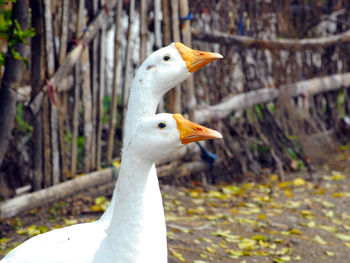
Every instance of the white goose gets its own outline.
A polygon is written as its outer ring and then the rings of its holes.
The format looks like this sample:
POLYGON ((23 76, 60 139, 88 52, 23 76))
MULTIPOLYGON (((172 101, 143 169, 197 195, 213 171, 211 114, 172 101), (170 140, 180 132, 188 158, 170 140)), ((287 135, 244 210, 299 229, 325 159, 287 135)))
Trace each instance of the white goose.
POLYGON ((114 212, 106 232, 104 225, 99 221, 92 223, 79 224, 45 233, 31 238, 13 250, 3 259, 1 263, 78 263, 105 263, 118 262, 122 263, 137 262, 165 263, 168 259, 164 258, 166 251, 159 250, 158 238, 154 239, 159 227, 156 217, 160 216, 158 209, 154 207, 153 198, 149 193, 153 191, 159 191, 159 187, 152 184, 149 174, 156 160, 171 154, 181 148, 184 144, 207 139, 222 138, 220 133, 188 121, 178 114, 167 114, 163 113, 139 120, 139 125, 133 132, 133 136, 125 149, 115 190, 114 212))
MULTIPOLYGON (((158 50, 149 55, 137 71, 131 85, 127 113, 125 123, 123 145, 128 145, 131 137, 140 120, 146 117, 154 115, 160 100, 163 95, 189 77, 192 73, 213 61, 224 58, 223 56, 217 53, 194 50, 178 42, 176 42, 158 50)), ((157 176, 155 166, 153 166, 150 172, 149 179, 149 184, 153 190, 147 193, 153 201, 153 211, 158 215, 153 219, 158 225, 157 232, 154 233, 153 241, 159 245, 159 251, 165 251, 162 262, 167 262, 167 252, 166 229, 163 205, 157 176)), ((111 204, 101 219, 101 224, 105 224, 106 228, 110 225, 111 219, 114 213, 115 192, 114 192, 111 204)))

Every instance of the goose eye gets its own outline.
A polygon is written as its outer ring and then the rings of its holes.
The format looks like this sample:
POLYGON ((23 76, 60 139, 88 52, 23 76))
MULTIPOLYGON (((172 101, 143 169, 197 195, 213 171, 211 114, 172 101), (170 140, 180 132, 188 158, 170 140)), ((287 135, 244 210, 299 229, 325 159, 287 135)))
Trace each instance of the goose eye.
POLYGON ((158 125, 159 128, 162 129, 166 127, 166 124, 164 122, 160 122, 158 125))
POLYGON ((163 58, 164 61, 169 61, 170 60, 170 56, 169 55, 165 55, 163 58))

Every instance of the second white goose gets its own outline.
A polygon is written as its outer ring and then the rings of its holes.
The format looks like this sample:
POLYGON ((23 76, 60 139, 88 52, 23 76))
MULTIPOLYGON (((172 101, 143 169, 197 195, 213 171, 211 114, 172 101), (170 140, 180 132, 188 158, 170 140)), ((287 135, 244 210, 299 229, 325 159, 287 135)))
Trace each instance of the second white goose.
POLYGON ((215 131, 188 121, 178 114, 160 114, 142 119, 125 149, 115 190, 114 212, 109 226, 106 230, 103 222, 99 220, 93 223, 78 224, 36 236, 28 240, 10 252, 1 262, 2 263, 122 263, 167 263, 167 253, 159 236, 160 234, 165 235, 159 227, 159 217, 163 218, 163 210, 160 214, 156 203, 160 194, 159 187, 154 187, 149 173, 156 160, 171 154, 181 148, 184 144, 207 139, 222 138, 221 134, 215 131))

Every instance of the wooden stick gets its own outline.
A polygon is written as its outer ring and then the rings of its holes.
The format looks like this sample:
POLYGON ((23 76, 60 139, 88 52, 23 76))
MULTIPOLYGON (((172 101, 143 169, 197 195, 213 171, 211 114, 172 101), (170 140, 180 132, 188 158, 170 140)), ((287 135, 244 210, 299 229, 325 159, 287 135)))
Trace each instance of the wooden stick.
POLYGON ((343 74, 337 74, 319 78, 314 78, 309 80, 281 86, 279 89, 273 88, 265 88, 252 91, 227 97, 222 102, 212 106, 206 106, 195 111, 195 118, 198 123, 203 123, 213 118, 224 118, 234 111, 247 109, 257 104, 270 102, 282 95, 292 97, 296 97, 301 95, 310 96, 328 91, 340 89, 343 86, 348 88, 350 85, 350 73, 345 73, 343 74))
POLYGON ((328 36, 327 37, 304 39, 290 39, 268 40, 255 39, 255 38, 244 36, 233 35, 221 32, 199 32, 193 29, 192 34, 193 38, 196 40, 204 41, 212 43, 219 43, 223 45, 232 45, 245 48, 267 49, 274 50, 300 50, 307 49, 324 48, 336 45, 348 43, 350 42, 350 30, 344 32, 340 34, 328 36))
POLYGON ((99 89, 97 103, 98 103, 97 108, 97 121, 96 119, 97 125, 96 146, 96 164, 97 170, 101 165, 101 141, 102 137, 103 119, 103 100, 104 96, 105 74, 105 50, 106 32, 106 28, 102 28, 100 37, 99 52, 99 60, 100 58, 99 65, 99 89))
MULTIPOLYGON (((70 174, 72 178, 75 176, 77 167, 77 141, 78 137, 79 115, 80 98, 81 74, 81 68, 80 55, 83 49, 81 45, 79 55, 74 57, 78 62, 73 63, 75 64, 74 73, 75 80, 74 89, 74 102, 73 109, 72 128, 71 163, 70 174)), ((78 15, 76 27, 76 34, 79 39, 82 34, 82 23, 84 11, 84 0, 79 0, 78 15)))
POLYGON ((140 39, 141 43, 140 44, 140 64, 144 61, 146 57, 147 47, 147 30, 148 32, 147 23, 147 13, 148 9, 147 0, 141 0, 140 15, 140 39))
MULTIPOLYGON (((71 180, 31 193, 22 195, 0 203, 0 219, 12 217, 24 212, 59 200, 71 195, 84 191, 88 188, 95 188, 107 184, 114 184, 120 169, 113 167, 83 175, 71 180)), ((182 165, 181 168, 182 172, 180 176, 184 176, 195 173, 206 171, 210 169, 210 165, 203 162, 190 162, 182 165)), ((170 166, 163 166, 157 169, 158 176, 165 177, 170 176, 173 174, 169 169, 170 166)), ((112 188, 108 187, 112 193, 112 188)))
MULTIPOLYGON (((94 105, 93 102, 94 98, 96 98, 96 92, 92 92, 91 87, 91 81, 90 77, 91 67, 90 61, 89 46, 86 46, 83 51, 81 58, 82 87, 82 98, 83 118, 84 122, 83 123, 84 145, 83 146, 84 151, 83 160, 83 172, 86 173, 90 172, 92 169, 91 165, 94 161, 95 153, 93 153, 93 136, 95 129, 93 118, 94 105)), ((84 13, 80 13, 80 7, 79 10, 79 20, 81 24, 78 29, 80 30, 86 27, 86 18, 84 17, 84 13)), ((83 6, 85 6, 85 1, 82 1, 83 6)), ((92 42, 96 41, 96 36, 92 42)), ((97 4, 97 2, 94 3, 97 4)))
MULTIPOLYGON (((99 44, 105 44, 100 42, 101 35, 100 31, 97 36, 93 39, 92 43, 91 62, 92 62, 90 66, 91 70, 91 77, 92 109, 91 114, 92 121, 91 144, 91 150, 90 148, 91 153, 90 166, 91 170, 95 170, 97 168, 96 165, 97 157, 96 159, 97 149, 97 116, 99 109, 99 105, 98 98, 99 90, 104 86, 100 86, 98 80, 100 71, 99 54, 99 44)), ((93 17, 97 16, 98 12, 99 4, 100 0, 92 0, 92 7, 93 17)), ((101 3, 103 7, 104 3, 101 3)))
POLYGON ((48 73, 50 77, 53 75, 55 69, 54 60, 53 36, 52 27, 51 5, 51 0, 44 0, 44 9, 45 29, 45 39, 46 59, 46 66, 48 73))
MULTIPOLYGON (((179 7, 178 0, 171 0, 172 18, 172 22, 173 38, 174 42, 178 42, 180 41, 179 20, 179 7)), ((173 99, 174 100, 173 104, 173 108, 174 109, 170 108, 171 112, 175 112, 180 113, 182 112, 181 107, 181 93, 182 93, 180 84, 176 87, 175 87, 174 91, 170 91, 170 92, 174 92, 173 99)))
MULTIPOLYGON (((59 168, 57 131, 57 109, 55 105, 50 105, 47 96, 46 100, 43 106, 43 110, 44 118, 43 116, 44 128, 44 165, 45 187, 49 186, 53 183, 58 183, 57 180, 59 177, 59 168)), ((52 28, 51 7, 51 0, 44 0, 45 42, 45 49, 46 65, 47 75, 51 77, 55 70, 54 59, 53 36, 52 28)))
MULTIPOLYGON (((155 43, 155 47, 156 49, 160 49, 161 48, 163 44, 162 44, 161 25, 162 16, 161 13, 161 0, 154 0, 154 15, 155 13, 154 20, 154 29, 155 43)), ((164 97, 162 96, 159 101, 158 110, 158 112, 165 112, 164 97)))
MULTIPOLYGON (((61 162, 61 181, 66 181, 68 173, 68 169, 66 151, 65 133, 64 129, 65 129, 64 125, 65 119, 67 112, 67 93, 63 92, 62 94, 57 94, 57 99, 56 103, 58 104, 58 125, 59 131, 58 129, 59 135, 60 156, 59 158, 61 162)), ((60 40, 59 63, 60 66, 64 61, 66 57, 67 53, 68 28, 69 0, 63 0, 62 3, 61 33, 60 40)))
POLYGON ((63 64, 66 57, 67 51, 68 34, 69 6, 69 0, 62 0, 62 7, 61 30, 60 43, 59 60, 59 64, 62 65, 63 64))
MULTIPOLYGON (((72 69, 79 59, 83 49, 83 43, 81 42, 69 53, 64 62, 57 70, 54 75, 50 79, 51 85, 55 86, 63 80, 66 76, 72 69)), ((103 8, 99 13, 97 17, 90 23, 83 35, 80 35, 85 45, 88 45, 95 36, 100 29, 108 23, 108 16, 103 8)), ((47 91, 47 87, 48 86, 44 85, 41 92, 39 92, 32 100, 29 106, 31 109, 33 114, 37 113, 41 105, 43 97, 43 93, 47 91)), ((109 0, 108 3, 109 8, 112 9, 116 6, 118 0, 109 0)))
POLYGON ((81 191, 87 188, 92 187, 96 187, 102 184, 105 184, 113 181, 115 176, 114 173, 118 173, 118 170, 114 171, 115 168, 110 168, 100 171, 98 171, 78 177, 76 179, 67 181, 51 187, 37 191, 33 193, 22 195, 0 203, 0 218, 6 218, 14 216, 26 211, 30 210, 36 207, 39 207, 58 200, 81 191))
POLYGON ((154 25, 155 41, 155 45, 156 49, 158 49, 162 47, 161 27, 161 0, 154 0, 154 11, 155 15, 154 20, 154 25))
POLYGON ((169 2, 169 0, 163 0, 162 4, 163 18, 163 39, 164 43, 166 46, 170 44, 171 42, 171 38, 170 21, 169 2))
MULTIPOLYGON (((33 141, 33 174, 32 189, 35 191, 41 189, 43 184, 43 118, 42 120, 43 115, 41 107, 37 115, 33 115, 33 125, 34 127, 33 138, 36 138, 33 141)), ((45 77, 45 57, 44 36, 41 34, 37 34, 32 38, 31 49, 31 84, 32 88, 31 95, 33 97, 40 92, 40 89, 45 77)), ((41 0, 37 2, 30 1, 31 8, 32 14, 32 24, 37 32, 43 32, 44 28, 42 19, 43 13, 43 1, 41 0)))
POLYGON ((84 144, 83 171, 86 173, 91 171, 92 153, 92 143, 93 137, 92 135, 94 131, 93 127, 92 116, 92 98, 90 76, 90 65, 89 52, 89 48, 85 48, 81 57, 82 83, 82 100, 83 112, 84 126, 83 124, 84 130, 84 144))
POLYGON ((132 66, 132 48, 133 30, 132 30, 134 22, 135 10, 135 0, 130 0, 129 5, 129 14, 128 39, 127 43, 126 58, 125 66, 124 79, 124 83, 122 93, 123 109, 122 113, 123 119, 122 117, 123 123, 123 136, 124 134, 124 125, 126 117, 128 100, 129 96, 130 88, 132 80, 132 76, 131 72, 132 66))
POLYGON ((77 148, 78 131, 79 121, 79 117, 80 95, 80 85, 81 81, 80 72, 80 62, 78 62, 75 67, 74 70, 74 78, 75 82, 74 87, 74 103, 73 107, 72 128, 72 132, 71 153, 71 160, 70 175, 72 178, 75 176, 77 168, 77 153, 78 155, 77 148))
MULTIPOLYGON (((194 82, 193 75, 191 75, 186 81, 185 87, 186 101, 186 107, 189 113, 189 119, 195 121, 195 117, 194 112, 196 104, 197 104, 195 95, 194 86, 194 82)), ((181 27, 182 37, 184 44, 188 46, 188 47, 192 47, 191 29, 190 20, 185 20, 184 22, 183 20, 181 27)), ((189 14, 189 9, 188 0, 180 0, 180 16, 183 17, 187 17, 189 14)))
POLYGON ((109 122, 109 131, 108 138, 107 151, 106 164, 111 164, 112 160, 114 141, 117 111, 118 99, 118 68, 119 58, 120 38, 121 18, 122 16, 123 0, 118 0, 117 13, 115 19, 115 40, 114 38, 115 46, 114 55, 113 78, 113 82, 112 87, 113 85, 112 98, 112 103, 109 122))
POLYGON ((50 131, 49 110, 49 104, 48 100, 44 100, 42 106, 42 111, 43 117, 42 115, 43 127, 43 138, 44 138, 43 142, 44 152, 43 150, 44 170, 44 187, 48 187, 52 184, 51 177, 52 167, 51 160, 50 156, 51 156, 50 135, 50 131))

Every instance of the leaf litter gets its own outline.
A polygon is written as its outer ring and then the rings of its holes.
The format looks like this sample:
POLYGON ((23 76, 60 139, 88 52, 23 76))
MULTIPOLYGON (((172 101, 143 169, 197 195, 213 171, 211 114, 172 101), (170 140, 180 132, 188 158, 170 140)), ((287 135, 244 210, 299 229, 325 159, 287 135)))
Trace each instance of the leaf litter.
MULTIPOLYGON (((166 217, 169 254, 169 263, 182 262, 198 263, 209 262, 331 262, 347 262, 350 249, 350 174, 333 170, 328 172, 318 171, 314 176, 317 180, 308 182, 306 174, 290 174, 286 176, 287 181, 280 182, 274 173, 262 183, 225 184, 191 188, 163 186, 162 190, 166 217)), ((19 217, 1 220, 0 255, 4 255, 12 248, 32 236, 57 228, 81 222, 90 222, 97 219, 109 205, 110 200, 104 196, 93 199, 86 197, 74 197, 69 200, 61 201, 49 207, 35 209, 19 217)))

